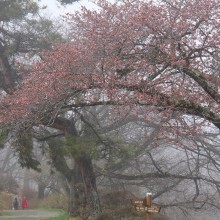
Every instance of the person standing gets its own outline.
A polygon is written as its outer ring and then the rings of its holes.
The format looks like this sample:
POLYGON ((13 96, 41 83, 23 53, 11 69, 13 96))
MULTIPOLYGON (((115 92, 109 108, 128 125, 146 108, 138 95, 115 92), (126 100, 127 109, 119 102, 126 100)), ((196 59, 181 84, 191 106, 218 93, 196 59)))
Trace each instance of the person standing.
POLYGON ((16 196, 13 201, 13 210, 18 210, 19 204, 18 198, 16 196))
POLYGON ((28 208, 29 205, 28 204, 27 198, 24 196, 22 200, 21 205, 22 209, 28 208))

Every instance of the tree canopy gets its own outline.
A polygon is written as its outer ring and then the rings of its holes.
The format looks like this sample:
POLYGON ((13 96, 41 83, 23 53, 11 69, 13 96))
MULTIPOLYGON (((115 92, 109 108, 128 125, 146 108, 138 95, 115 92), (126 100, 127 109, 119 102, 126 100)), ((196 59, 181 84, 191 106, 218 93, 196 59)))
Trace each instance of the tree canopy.
MULTIPOLYGON (((30 0, 28 1, 14 1, 8 0, 6 1, 0 1, 0 22, 1 20, 0 31, 1 34, 0 39, 0 49, 1 53, 0 58, 0 76, 1 80, 0 85, 1 89, 7 92, 7 93, 14 88, 19 78, 17 74, 19 69, 18 61, 24 60, 22 57, 29 56, 27 55, 33 56, 42 49, 50 49, 52 42, 56 41, 61 39, 61 35, 59 34, 52 21, 41 16, 40 15, 40 9, 36 2, 30 0)), ((27 57, 25 58, 27 61, 27 57)))
POLYGON ((218 75, 219 71, 219 2, 215 0, 202 0, 199 5, 196 1, 163 1, 155 2, 137 1, 133 2, 127 1, 111 4, 106 1, 99 1, 100 11, 91 11, 84 8, 82 12, 69 16, 69 21, 72 26, 72 41, 54 47, 53 51, 41 54, 44 60, 33 67, 33 74, 25 80, 20 88, 12 95, 5 97, 1 102, 1 124, 17 124, 25 126, 44 123, 49 123, 48 114, 51 119, 65 109, 82 106, 106 104, 113 105, 129 105, 138 112, 138 105, 154 106, 160 115, 167 118, 175 115, 172 122, 169 126, 173 129, 177 128, 178 132, 194 132, 196 127, 190 129, 191 118, 185 115, 196 116, 199 130, 205 122, 205 126, 212 123, 215 127, 220 128, 219 109, 218 75))
MULTIPOLYGON (((32 61, 38 57, 36 54, 43 49, 50 49, 53 43, 63 40, 60 33, 59 34, 58 27, 52 21, 42 16, 40 16, 41 10, 35 1, 16 1, 6 0, 0 2, 0 19, 1 23, 0 28, 0 91, 1 97, 12 92, 19 84, 24 76, 25 79, 28 70, 28 66, 30 66, 32 61)), ((36 165, 35 161, 30 158, 29 162, 27 162, 27 154, 32 155, 32 145, 28 144, 30 148, 23 151, 20 155, 21 156, 20 161, 23 166, 22 161, 26 160, 25 166, 30 167, 29 163, 36 165)), ((1 147, 3 148, 8 140, 6 137, 11 130, 1 130, 1 147)), ((15 151, 18 152, 22 152, 22 145, 28 142, 23 139, 18 147, 15 151)), ((20 137, 26 137, 21 135, 20 137)))

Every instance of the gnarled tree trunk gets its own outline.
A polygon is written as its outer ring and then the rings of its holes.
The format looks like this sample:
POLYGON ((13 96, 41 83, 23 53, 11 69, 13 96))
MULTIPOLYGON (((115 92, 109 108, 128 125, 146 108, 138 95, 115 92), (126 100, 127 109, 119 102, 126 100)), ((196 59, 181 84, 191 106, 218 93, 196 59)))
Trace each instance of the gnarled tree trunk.
POLYGON ((101 208, 99 198, 97 189, 96 184, 96 180, 95 175, 93 169, 92 161, 90 157, 88 155, 84 155, 84 156, 79 158, 76 160, 78 167, 79 167, 82 180, 84 193, 85 193, 86 205, 90 216, 95 220, 101 212, 101 208))
MULTIPOLYGON (((51 151, 51 158, 57 170, 64 176, 68 183, 70 201, 69 202, 69 215, 74 216, 80 215, 82 218, 87 219, 89 215, 95 220, 101 212, 101 208, 97 189, 96 184, 96 179, 95 174, 93 169, 92 160, 90 156, 87 152, 81 153, 78 156, 77 153, 70 152, 73 166, 72 167, 68 166, 67 161, 65 158, 65 152, 63 151, 63 147, 60 142, 56 140, 52 142, 50 147, 51 151)), ((66 137, 78 137, 77 130, 76 132, 75 124, 68 120, 64 118, 56 118, 55 122, 52 127, 63 131, 66 137)))

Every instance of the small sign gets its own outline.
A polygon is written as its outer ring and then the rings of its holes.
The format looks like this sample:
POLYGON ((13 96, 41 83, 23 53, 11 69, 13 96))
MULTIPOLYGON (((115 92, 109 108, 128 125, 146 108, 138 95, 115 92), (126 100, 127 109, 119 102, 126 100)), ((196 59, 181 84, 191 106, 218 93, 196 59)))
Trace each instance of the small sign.
POLYGON ((131 199, 131 203, 132 203, 136 211, 145 211, 147 216, 147 220, 151 220, 154 218, 151 216, 155 213, 159 213, 160 211, 161 207, 155 204, 152 204, 152 194, 148 194, 147 193, 146 198, 142 199, 143 198, 135 198, 131 199))
POLYGON ((145 203, 145 199, 137 198, 133 198, 132 200, 131 198, 131 203, 134 205, 144 205, 145 203))
POLYGON ((150 213, 159 213, 161 208, 162 207, 152 205, 151 207, 145 207, 145 210, 150 213))
POLYGON ((147 207, 141 206, 135 206, 135 210, 138 211, 146 211, 145 208, 147 207))
POLYGON ((136 206, 134 207, 136 211, 146 211, 150 213, 159 213, 161 208, 162 207, 156 206, 147 207, 145 206, 136 206))

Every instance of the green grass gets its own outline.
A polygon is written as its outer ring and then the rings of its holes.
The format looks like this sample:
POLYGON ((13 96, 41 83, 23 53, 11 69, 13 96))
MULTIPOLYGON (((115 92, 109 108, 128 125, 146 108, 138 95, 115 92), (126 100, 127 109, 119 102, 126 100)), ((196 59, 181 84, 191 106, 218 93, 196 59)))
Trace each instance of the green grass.
POLYGON ((4 211, 0 211, 0 216, 10 216, 10 214, 8 212, 4 211))
POLYGON ((69 220, 69 217, 67 213, 61 213, 61 215, 57 217, 52 217, 44 220, 69 220))

